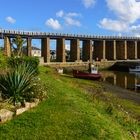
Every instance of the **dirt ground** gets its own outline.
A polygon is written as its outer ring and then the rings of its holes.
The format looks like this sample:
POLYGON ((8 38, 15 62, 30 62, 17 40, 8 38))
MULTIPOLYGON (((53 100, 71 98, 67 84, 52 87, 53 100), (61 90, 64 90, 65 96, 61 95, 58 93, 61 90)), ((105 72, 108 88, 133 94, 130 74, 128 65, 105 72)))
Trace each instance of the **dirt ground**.
POLYGON ((102 84, 105 88, 106 91, 111 92, 117 96, 124 99, 130 100, 140 105, 140 93, 137 93, 133 91, 130 91, 126 89, 120 88, 122 87, 115 86, 105 82, 102 82, 102 84))

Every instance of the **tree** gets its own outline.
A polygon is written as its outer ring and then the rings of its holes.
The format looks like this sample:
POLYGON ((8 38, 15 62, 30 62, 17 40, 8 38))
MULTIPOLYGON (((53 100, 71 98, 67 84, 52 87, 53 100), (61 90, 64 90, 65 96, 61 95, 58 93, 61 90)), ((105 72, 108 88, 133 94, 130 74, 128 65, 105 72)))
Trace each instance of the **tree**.
POLYGON ((22 37, 18 35, 18 36, 15 37, 17 38, 13 38, 12 41, 12 46, 14 50, 13 51, 15 56, 19 57, 22 56, 22 51, 23 45, 27 42, 23 39, 22 38, 22 37), (17 47, 14 46, 15 44, 16 46, 17 47))

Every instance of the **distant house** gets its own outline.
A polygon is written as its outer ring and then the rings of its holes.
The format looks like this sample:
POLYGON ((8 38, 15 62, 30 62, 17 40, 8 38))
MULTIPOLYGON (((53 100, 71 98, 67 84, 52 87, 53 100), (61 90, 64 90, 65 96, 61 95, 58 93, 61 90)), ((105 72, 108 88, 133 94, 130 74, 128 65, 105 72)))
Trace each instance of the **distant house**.
MULTIPOLYGON (((31 56, 41 57, 41 49, 37 47, 33 46, 32 47, 31 56)), ((55 61, 56 59, 56 50, 50 50, 50 59, 51 61, 55 61)), ((69 61, 70 59, 70 50, 65 50, 66 60, 69 61)), ((23 46, 22 50, 23 54, 23 55, 27 55, 27 46, 23 46)), ((0 48, 2 50, 5 48, 1 47, 0 48)))
MULTIPOLYGON (((32 46, 31 56, 32 54, 32 56, 41 57, 41 49, 34 46, 32 46)), ((22 49, 24 55, 27 55, 27 47, 25 45, 22 49)))
POLYGON ((32 53, 31 51, 32 56, 42 57, 41 56, 41 49, 40 49, 36 47, 32 47, 32 53))

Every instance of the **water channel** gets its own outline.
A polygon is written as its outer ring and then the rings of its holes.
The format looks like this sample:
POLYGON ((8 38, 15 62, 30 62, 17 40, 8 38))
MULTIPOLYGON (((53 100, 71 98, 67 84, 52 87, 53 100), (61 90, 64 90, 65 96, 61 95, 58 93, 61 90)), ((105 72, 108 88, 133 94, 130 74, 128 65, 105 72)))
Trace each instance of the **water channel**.
POLYGON ((102 80, 113 85, 121 87, 129 90, 134 91, 138 93, 140 93, 140 88, 138 89, 136 85, 140 84, 140 73, 131 73, 127 72, 111 71, 102 71, 102 78, 103 76, 102 80))

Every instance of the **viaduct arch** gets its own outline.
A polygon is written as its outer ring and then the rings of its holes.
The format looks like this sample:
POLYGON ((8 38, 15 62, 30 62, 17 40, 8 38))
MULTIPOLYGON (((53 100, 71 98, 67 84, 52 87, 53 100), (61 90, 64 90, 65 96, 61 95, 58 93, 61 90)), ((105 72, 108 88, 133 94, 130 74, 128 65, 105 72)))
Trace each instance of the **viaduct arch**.
POLYGON ((94 60, 105 61, 110 60, 114 61, 119 60, 125 60, 129 59, 133 60, 140 59, 140 38, 138 37, 129 37, 109 36, 104 36, 86 35, 66 34, 55 33, 37 32, 20 31, 12 30, 0 30, 0 39, 4 39, 4 50, 6 55, 10 57, 11 55, 11 45, 10 38, 13 38, 19 35, 23 38, 27 39, 27 55, 31 57, 32 45, 32 39, 41 39, 41 54, 43 58, 44 56, 44 62, 46 63, 50 63, 50 40, 55 38, 56 42, 56 61, 59 62, 66 62, 65 45, 65 40, 69 40, 70 42, 70 62, 77 62, 81 61, 85 62, 89 61, 92 62, 94 58, 94 60), (80 49, 80 42, 82 42, 82 54, 80 49), (80 52, 82 56, 82 60, 80 60, 80 52))

